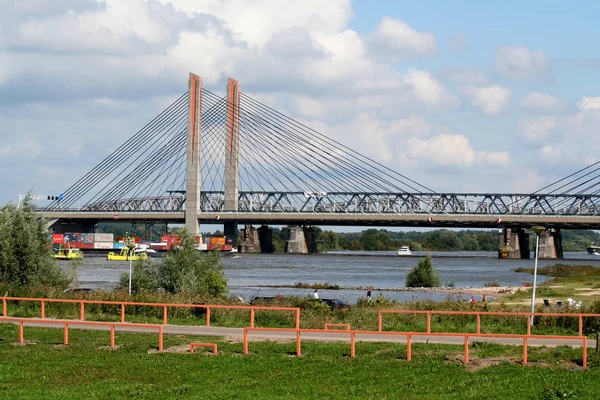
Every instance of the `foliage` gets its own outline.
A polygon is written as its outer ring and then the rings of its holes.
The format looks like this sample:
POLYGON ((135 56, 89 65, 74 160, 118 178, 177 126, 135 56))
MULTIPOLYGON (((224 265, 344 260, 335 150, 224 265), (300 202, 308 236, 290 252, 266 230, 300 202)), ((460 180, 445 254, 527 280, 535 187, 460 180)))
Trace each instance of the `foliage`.
POLYGON ((186 230, 182 230, 179 234, 183 242, 180 247, 168 253, 158 267, 159 283, 162 288, 170 293, 208 294, 214 296, 224 296, 227 292, 227 282, 224 273, 220 252, 216 251, 206 254, 204 254, 197 250, 194 237, 186 230))
MULTIPOLYGON (((555 277, 587 276, 595 276, 600 275, 600 267, 581 265, 573 265, 557 264, 552 266, 547 266, 538 268, 537 273, 539 275, 545 275, 555 277)), ((521 267, 513 269, 515 272, 522 273, 528 273, 533 274, 534 270, 533 268, 528 268, 521 267)))
POLYGON ((407 275, 406 280, 406 287, 439 287, 441 284, 441 280, 435 271, 432 264, 432 260, 430 255, 429 255, 419 261, 418 265, 413 268, 407 275))
POLYGON ((9 203, 0 210, 0 281, 8 284, 29 286, 43 284, 66 288, 70 281, 70 274, 65 273, 52 255, 45 221, 37 217, 34 211, 29 194, 18 207, 9 203))
POLYGON ((489 281, 491 282, 487 282, 482 286, 487 287, 500 287, 500 283, 497 281, 489 281))
MULTIPOLYGON (((181 293, 192 295, 206 295, 216 297, 227 295, 227 280, 224 275, 220 252, 216 251, 206 254, 200 252, 196 247, 195 238, 185 229, 178 232, 182 240, 181 245, 177 248, 169 251, 161 262, 155 263, 149 260, 136 262, 133 269, 132 282, 132 293, 162 289, 171 294, 181 293)), ((120 279, 120 287, 124 289, 128 288, 129 273, 123 273, 120 279)))

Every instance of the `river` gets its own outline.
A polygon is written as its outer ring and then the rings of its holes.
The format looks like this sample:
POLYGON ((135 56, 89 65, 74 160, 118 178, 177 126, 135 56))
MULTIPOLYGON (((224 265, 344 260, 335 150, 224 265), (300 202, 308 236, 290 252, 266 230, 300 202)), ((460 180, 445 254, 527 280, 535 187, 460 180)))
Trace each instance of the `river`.
MULTIPOLYGON (((275 287, 279 285, 292 285, 297 282, 316 283, 330 283, 345 287, 403 288, 406 275, 424 255, 429 254, 433 257, 433 265, 445 286, 453 280, 457 288, 481 287, 488 282, 497 282, 502 286, 516 286, 532 281, 532 275, 513 272, 516 267, 533 267, 534 260, 499 260, 496 252, 415 252, 410 256, 398 256, 393 252, 353 252, 349 251, 310 255, 272 254, 239 254, 232 257, 222 257, 230 295, 239 296, 247 300, 255 296, 272 296, 276 294, 302 296, 312 295, 313 289, 275 287)), ((109 290, 115 287, 121 274, 128 272, 129 262, 107 261, 105 256, 86 254, 79 270, 78 287, 109 290)), ((444 293, 396 291, 379 292, 374 289, 373 296, 382 293, 387 297, 403 301, 412 300, 444 300, 448 295, 444 293)), ((539 260, 539 267, 558 263, 600 266, 600 257, 579 253, 565 253, 564 260, 539 260)), ((353 303, 360 296, 365 296, 365 290, 333 290, 319 289, 321 298, 338 298, 353 303)), ((539 276, 539 283, 547 278, 539 276)))

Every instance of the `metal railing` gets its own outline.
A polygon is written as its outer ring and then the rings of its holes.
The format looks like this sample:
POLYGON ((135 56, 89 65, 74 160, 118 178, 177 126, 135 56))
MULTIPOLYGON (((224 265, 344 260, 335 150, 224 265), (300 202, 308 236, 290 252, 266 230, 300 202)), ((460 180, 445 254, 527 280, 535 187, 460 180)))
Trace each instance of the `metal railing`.
POLYGON ((300 328, 300 309, 292 307, 245 306, 241 305, 219 305, 197 304, 161 303, 156 303, 117 301, 85 300, 81 299, 58 299, 38 298, 6 297, 2 297, 3 308, 2 313, 3 317, 7 317, 7 301, 22 301, 39 302, 41 310, 41 319, 46 318, 46 307, 47 303, 79 303, 79 320, 85 321, 85 304, 108 305, 115 305, 120 306, 120 319, 121 323, 125 323, 126 310, 126 306, 145 306, 163 308, 163 323, 165 326, 168 322, 168 308, 197 308, 206 310, 206 326, 211 326, 211 310, 220 309, 226 309, 249 310, 250 314, 250 327, 255 327, 255 315, 257 310, 280 311, 289 311, 295 313, 295 324, 296 328, 300 328))

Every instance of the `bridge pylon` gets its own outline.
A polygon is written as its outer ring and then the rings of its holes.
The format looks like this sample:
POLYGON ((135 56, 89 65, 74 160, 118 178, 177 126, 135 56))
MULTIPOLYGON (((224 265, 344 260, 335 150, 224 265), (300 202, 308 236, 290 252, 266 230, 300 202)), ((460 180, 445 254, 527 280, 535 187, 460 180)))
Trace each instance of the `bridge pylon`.
POLYGON ((189 95, 188 100, 188 122, 187 137, 186 188, 186 198, 185 202, 186 206, 185 217, 186 226, 190 233, 194 235, 200 234, 200 226, 198 220, 198 215, 200 214, 201 170, 201 162, 200 158, 201 150, 202 124, 202 78, 190 72, 188 84, 189 95))
MULTIPOLYGON (((225 142, 224 195, 224 202, 223 211, 227 212, 229 211, 234 212, 238 211, 239 177, 240 117, 240 85, 238 81, 228 78, 227 85, 227 125, 225 142)), ((237 248, 237 221, 228 221, 224 223, 224 232, 228 243, 237 248)))

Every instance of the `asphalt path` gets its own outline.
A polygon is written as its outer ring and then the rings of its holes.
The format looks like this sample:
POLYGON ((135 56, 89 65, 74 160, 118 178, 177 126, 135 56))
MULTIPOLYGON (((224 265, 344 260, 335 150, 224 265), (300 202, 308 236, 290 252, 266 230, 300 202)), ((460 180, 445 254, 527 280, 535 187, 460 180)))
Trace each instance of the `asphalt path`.
MULTIPOLYGON (((173 335, 210 336, 222 337, 226 340, 237 341, 243 341, 243 328, 232 328, 197 326, 163 325, 163 333, 173 335)), ((331 330, 326 332, 301 332, 301 340, 307 340, 325 342, 350 342, 350 336, 348 332, 331 330)), ((296 332, 293 328, 288 331, 248 331, 249 341, 262 341, 266 340, 279 341, 296 341, 296 332)), ((561 346, 582 347, 583 343, 582 339, 574 337, 571 339, 560 339, 530 338, 527 342, 528 346, 541 347, 539 346, 554 347, 561 346)), ((464 337, 438 336, 434 333, 427 335, 411 335, 411 343, 430 343, 464 345, 464 337)), ((362 342, 373 342, 406 343, 406 335, 401 334, 395 335, 390 334, 382 335, 363 333, 355 333, 355 340, 362 342)), ((523 338, 469 337, 469 343, 480 342, 496 343, 506 345, 523 345, 523 338)), ((68 320, 55 320, 56 325, 46 322, 42 323, 25 320, 24 327, 41 327, 46 328, 53 327, 62 329, 65 322, 71 322, 68 320)), ((145 333, 155 334, 154 330, 146 328, 140 328, 133 326, 120 326, 116 322, 115 331, 120 332, 145 333)), ((77 325, 69 325, 69 329, 76 329, 109 331, 110 327, 83 323, 77 320, 77 325)), ((587 342, 588 348, 595 348, 597 341, 589 339, 587 342)), ((8 321, 0 321, 0 322, 17 323, 8 321)))

